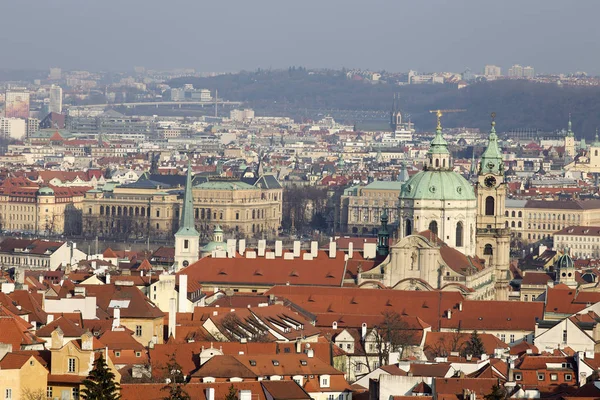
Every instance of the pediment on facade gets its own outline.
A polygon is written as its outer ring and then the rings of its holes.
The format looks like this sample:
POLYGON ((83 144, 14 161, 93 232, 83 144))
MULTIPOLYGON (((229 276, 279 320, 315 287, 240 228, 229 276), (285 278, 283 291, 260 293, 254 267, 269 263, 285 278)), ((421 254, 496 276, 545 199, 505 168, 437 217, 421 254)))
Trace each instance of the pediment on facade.
POLYGON ((391 247, 394 249, 422 249, 426 248, 429 249, 434 247, 431 242, 430 242, 425 238, 419 235, 410 235, 400 240, 391 247))

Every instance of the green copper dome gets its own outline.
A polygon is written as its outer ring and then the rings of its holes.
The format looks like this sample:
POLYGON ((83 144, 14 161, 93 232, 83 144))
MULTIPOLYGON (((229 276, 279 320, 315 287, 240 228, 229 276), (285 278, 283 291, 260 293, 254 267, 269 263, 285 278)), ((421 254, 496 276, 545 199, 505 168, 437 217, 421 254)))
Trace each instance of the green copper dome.
POLYGON ((476 200, 472 185, 458 173, 447 170, 421 171, 409 179, 406 183, 402 185, 399 198, 403 200, 476 200))
POLYGON ((558 259, 557 264, 557 268, 559 269, 574 268, 574 263, 571 257, 567 254, 564 254, 558 259))

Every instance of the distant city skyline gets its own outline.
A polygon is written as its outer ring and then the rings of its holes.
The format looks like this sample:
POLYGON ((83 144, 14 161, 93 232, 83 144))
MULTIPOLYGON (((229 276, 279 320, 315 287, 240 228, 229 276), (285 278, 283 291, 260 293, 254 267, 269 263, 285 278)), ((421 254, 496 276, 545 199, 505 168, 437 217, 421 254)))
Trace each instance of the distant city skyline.
POLYGON ((57 1, 10 2, 2 5, 5 24, 0 34, 4 55, 1 67, 39 69, 60 66, 65 69, 128 70, 138 65, 156 69, 164 69, 187 66, 201 72, 252 70, 259 68, 285 68, 291 65, 301 65, 310 68, 355 68, 396 71, 463 71, 467 66, 473 71, 483 70, 485 64, 499 65, 505 70, 513 64, 531 65, 540 73, 548 73, 585 71, 596 76, 600 70, 595 50, 595 38, 600 36, 600 30, 595 17, 600 9, 600 3, 590 0, 583 0, 576 3, 537 0, 527 1, 482 2, 473 0, 444 1, 440 0, 387 2, 382 0, 367 3, 355 0, 318 2, 314 0, 294 3, 269 0, 258 2, 193 2, 178 0, 167 3, 140 0, 91 2, 61 0, 59 6, 57 1), (22 15, 31 16, 24 30, 22 15), (48 37, 65 39, 50 43, 48 37))

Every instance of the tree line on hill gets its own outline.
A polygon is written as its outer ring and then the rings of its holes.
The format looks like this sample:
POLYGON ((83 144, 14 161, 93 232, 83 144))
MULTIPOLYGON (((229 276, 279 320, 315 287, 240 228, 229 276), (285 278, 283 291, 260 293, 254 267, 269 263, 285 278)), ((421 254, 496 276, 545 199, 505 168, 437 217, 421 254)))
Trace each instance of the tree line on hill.
POLYGON ((197 88, 206 88, 212 91, 218 90, 219 98, 244 102, 258 112, 277 113, 298 118, 307 110, 362 110, 390 112, 394 92, 400 95, 400 107, 420 129, 431 130, 436 126, 435 116, 428 111, 434 109, 465 109, 465 112, 448 114, 444 117, 444 125, 450 127, 470 127, 488 130, 491 111, 497 114, 497 128, 500 132, 515 129, 538 129, 544 131, 554 131, 567 126, 568 113, 572 113, 573 125, 577 137, 593 138, 596 127, 600 126, 600 86, 580 87, 538 83, 524 80, 503 80, 474 83, 462 89, 458 89, 456 84, 418 85, 401 86, 384 83, 374 84, 348 79, 343 70, 312 71, 301 68, 291 68, 287 70, 261 70, 203 78, 193 77, 184 77, 171 80, 167 83, 173 87, 180 87, 189 82, 197 88))

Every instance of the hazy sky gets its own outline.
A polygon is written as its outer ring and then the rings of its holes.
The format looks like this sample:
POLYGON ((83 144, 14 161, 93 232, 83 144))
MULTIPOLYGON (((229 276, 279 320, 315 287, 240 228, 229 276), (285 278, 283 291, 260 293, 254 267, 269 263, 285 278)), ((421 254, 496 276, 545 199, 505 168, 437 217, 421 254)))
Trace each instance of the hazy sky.
POLYGON ((506 67, 516 63, 535 66, 537 72, 573 72, 581 70, 600 75, 600 26, 598 22, 600 0, 447 0, 212 0, 0 0, 1 27, 0 32, 0 68, 46 68, 52 66, 92 69, 129 69, 137 65, 153 68, 191 67, 204 72, 291 66, 367 68, 378 70, 462 71, 467 67, 480 72, 487 63, 506 67))

